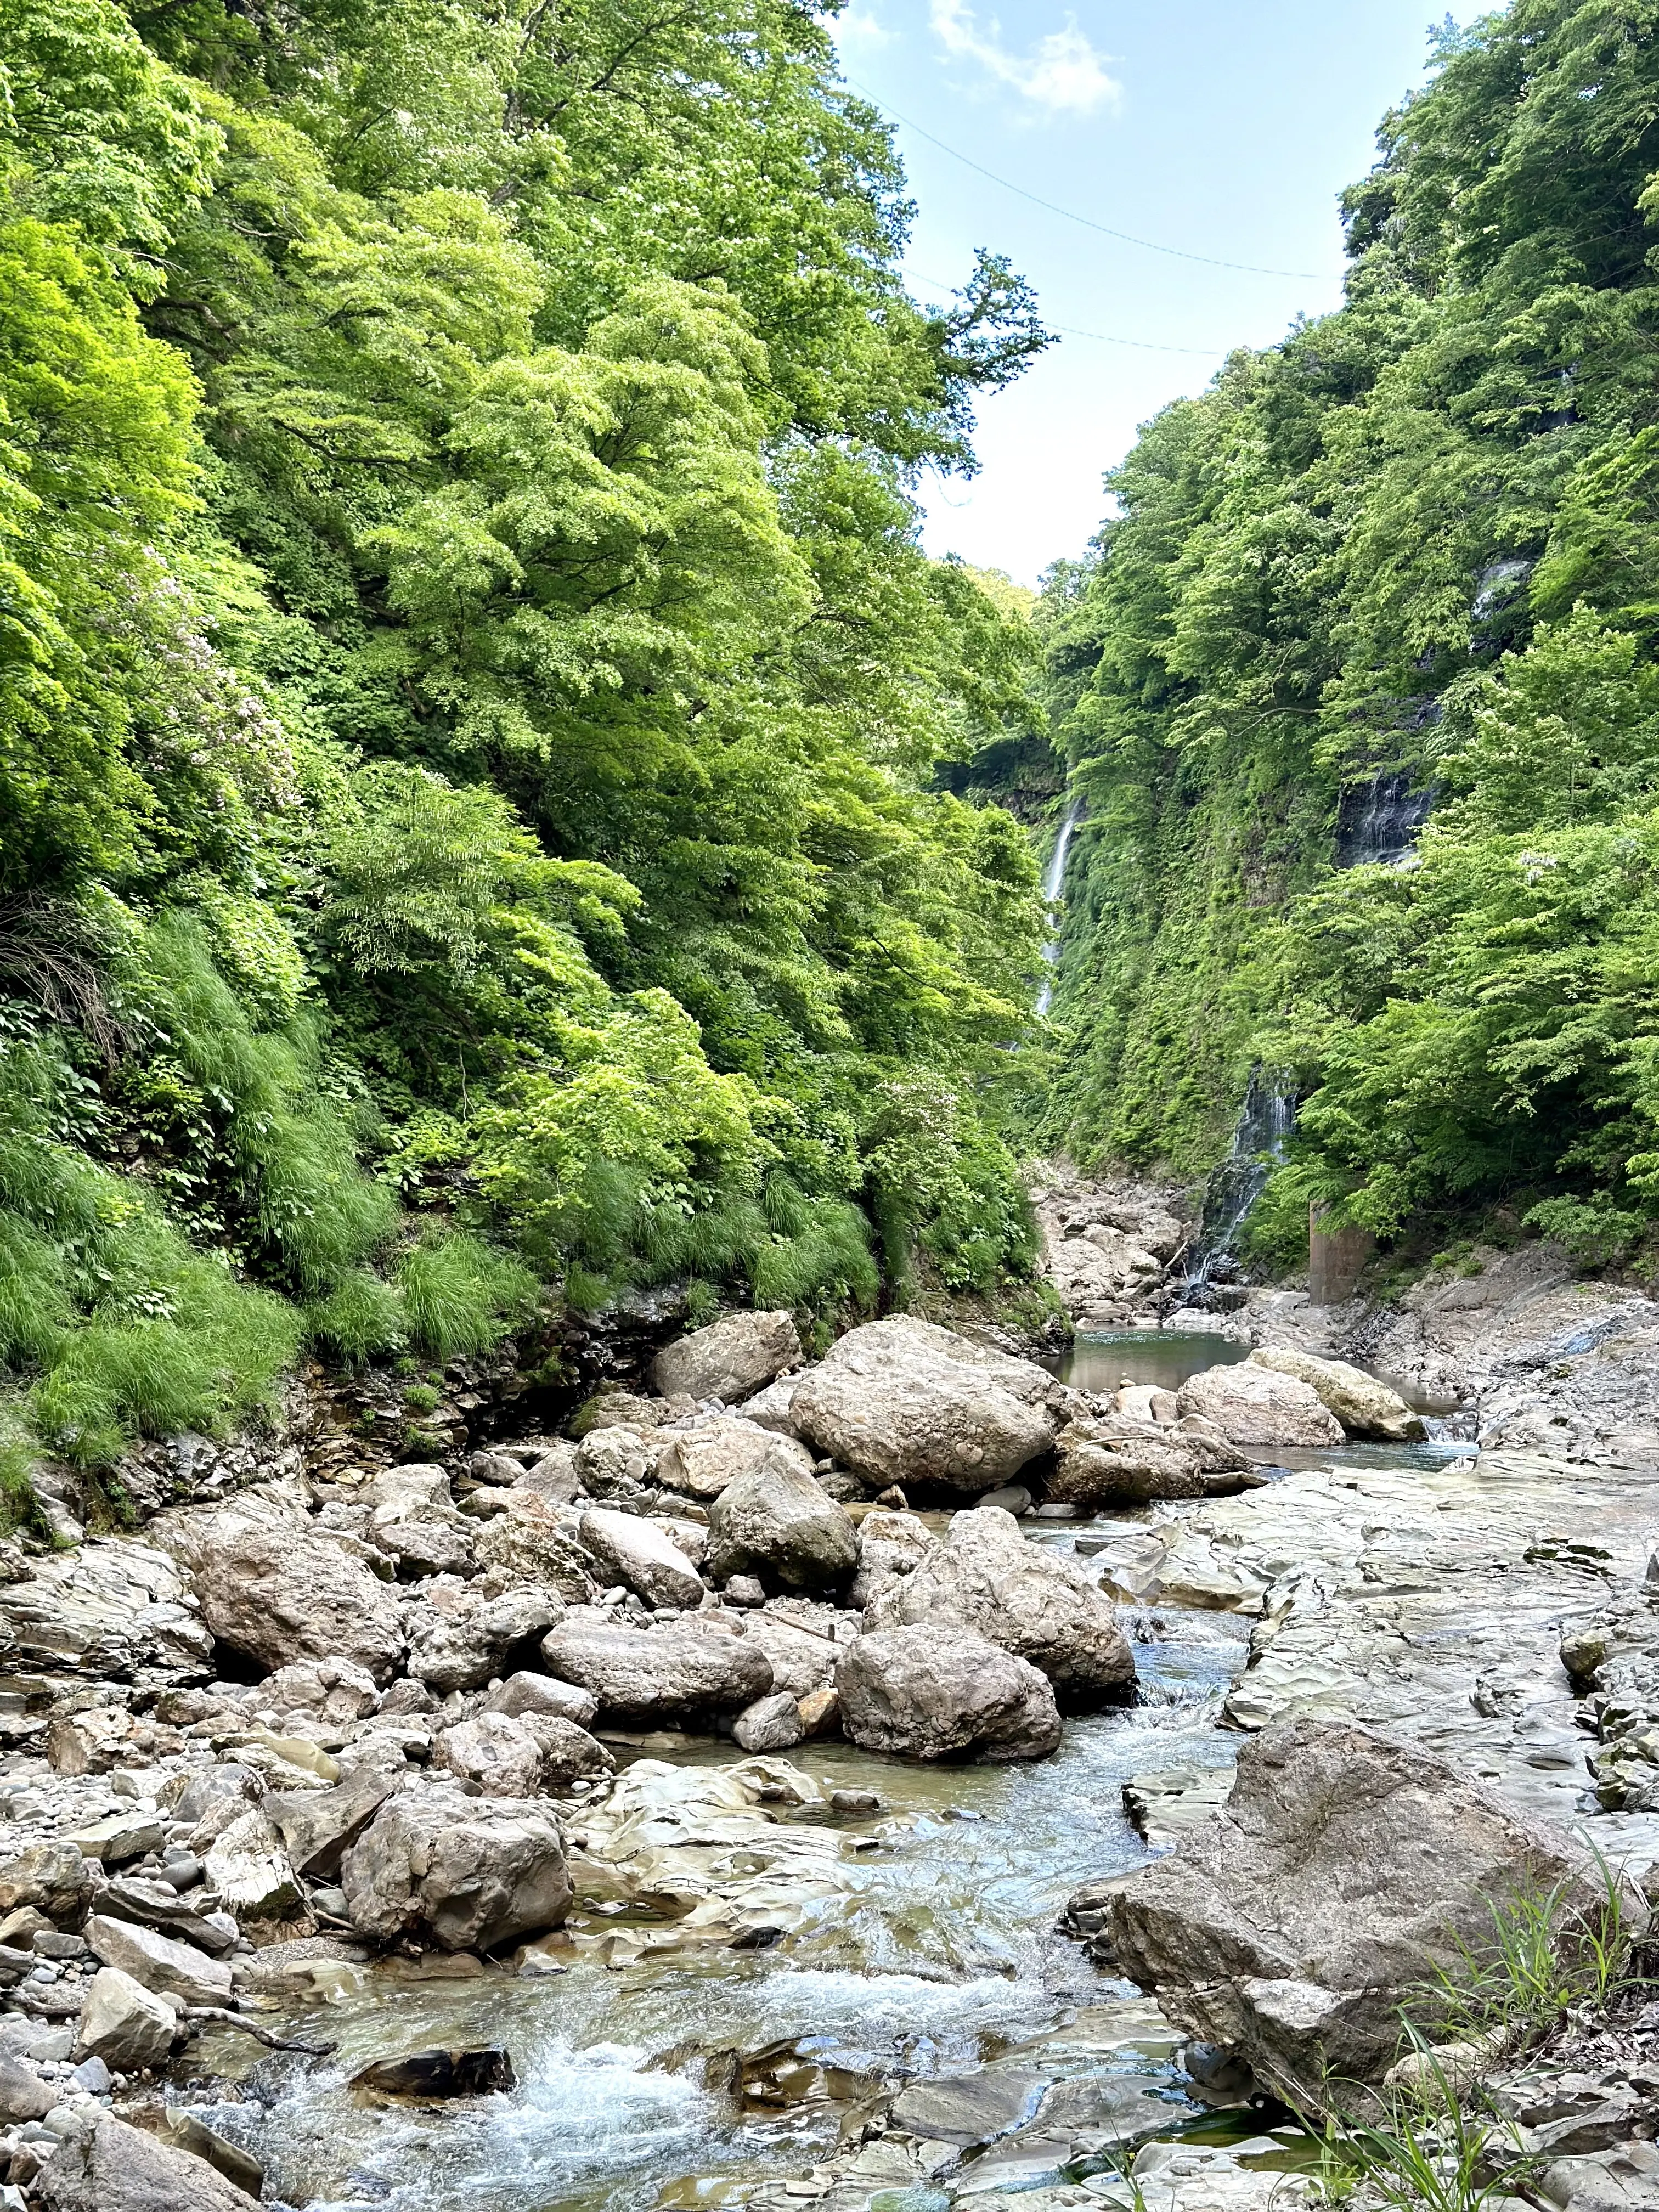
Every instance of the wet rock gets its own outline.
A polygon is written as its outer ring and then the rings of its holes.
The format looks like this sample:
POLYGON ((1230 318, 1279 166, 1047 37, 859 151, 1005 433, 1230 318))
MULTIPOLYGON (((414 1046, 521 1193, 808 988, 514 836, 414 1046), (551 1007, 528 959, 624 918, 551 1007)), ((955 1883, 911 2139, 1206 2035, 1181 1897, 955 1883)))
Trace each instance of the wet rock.
POLYGON ((422 1589, 420 1602, 410 1610, 408 1672, 437 1694, 482 1687, 495 1677, 510 1672, 513 1656, 533 1649, 536 1641, 564 1616, 564 1602, 553 1589, 533 1584, 500 1589, 483 1581, 466 1584, 450 1577, 438 1577, 422 1589))
POLYGON ((1105 1418, 1072 1420, 1060 1432, 1056 1443, 1056 1466, 1048 1485, 1050 1501, 1090 1510, 1146 1503, 1155 1499, 1204 1498, 1233 1493, 1243 1486, 1250 1464, 1244 1454, 1223 1438, 1176 1426, 1134 1421, 1117 1413, 1105 1418))
POLYGON ((396 2059, 372 2063, 352 2077, 351 2087, 383 2095, 436 2100, 509 2093, 517 2084, 511 2057, 504 2046, 492 2045, 463 2050, 425 2050, 396 2059))
POLYGON ((1053 1689, 1039 1670, 972 1632, 928 1621, 859 1637, 838 1662, 836 1681, 844 1734, 864 1748, 927 1760, 971 1756, 996 1760, 1046 1757, 1057 1748, 1062 1731, 1053 1689))
POLYGON ((599 1563, 606 1582, 622 1582, 653 1606, 665 1609, 695 1609, 703 1601, 703 1581, 686 1555, 655 1522, 638 1515, 597 1508, 583 1514, 580 1525, 580 1542, 599 1563))
POLYGON ((810 1451, 795 1439, 736 1415, 714 1415, 700 1419, 693 1425, 667 1433, 655 1468, 655 1479, 662 1484, 705 1503, 717 1499, 732 1481, 757 1468, 776 1448, 810 1474, 813 1463, 810 1451))
POLYGON ((534 1712, 562 1718, 584 1728, 596 1717, 599 1703, 590 1692, 550 1676, 523 1669, 509 1676, 487 1694, 484 1709, 519 1717, 534 1712))
POLYGON ((990 2067, 959 2077, 939 2077, 910 2084, 893 2103, 891 2124, 907 2133, 926 2140, 963 2145, 988 2142, 1014 2128, 1036 2110, 1048 2076, 1018 2065, 1010 2067, 990 2067))
POLYGON ((1317 1449, 1345 1443, 1343 1429, 1309 1382, 1249 1361, 1213 1367, 1188 1379, 1177 1395, 1182 1415, 1196 1414, 1212 1422, 1232 1444, 1272 1448, 1297 1447, 1317 1449))
POLYGON ((205 1625, 218 1642, 270 1670, 295 1661, 342 1656, 360 1664, 378 1685, 389 1680, 403 1655, 403 1632, 396 1593, 337 1539, 320 1533, 282 1497, 253 1488, 208 1510, 177 1509, 158 1517, 150 1528, 191 1571, 205 1625))
POLYGON ((1133 1697, 1135 1678, 1133 1655, 1117 1623, 1115 1606, 1073 1557, 1027 1542, 1012 1514, 983 1507, 953 1516, 944 1542, 866 1608, 866 1630, 877 1632, 935 1621, 969 1630, 1037 1667, 1049 1679, 1061 1710, 1085 1711, 1133 1697))
POLYGON ((33 1845, 0 1865, 0 1912, 9 1912, 32 1906, 56 1923, 77 1916, 93 1887, 94 1875, 86 1858, 71 1842, 54 1841, 33 1845))
POLYGON ((1563 1881, 1577 1885, 1577 1903, 1594 1908, 1574 1848, 1564 1834, 1524 1820, 1467 1783, 1441 1760, 1358 1727, 1304 1721, 1266 1730, 1241 1750, 1233 1794, 1218 1817, 1106 1898, 1103 1946, 1116 1971, 1136 1981, 1194 2036, 1236 2053, 1267 2087, 1306 2110, 1320 2107, 1328 2076, 1354 2082, 1379 2081, 1399 2053, 1401 2009, 1409 1997, 1424 2027, 1433 2025, 1423 1992, 1443 1969, 1455 1977, 1464 1968, 1459 1942, 1477 1950, 1490 1939, 1492 1904, 1563 1881))
POLYGON ((344 1856, 341 1876, 350 1921, 361 1933, 383 1944, 423 1931, 448 1950, 488 1950, 562 1923, 572 1897, 557 1821, 551 1811, 529 1802, 467 1796, 453 1787, 431 1781, 406 1789, 388 1802, 344 1856))
POLYGON ((574 1530, 560 1516, 560 1510, 534 1492, 516 1489, 505 1492, 501 1508, 478 1534, 475 1549, 478 1567, 510 1580, 532 1583, 556 1594, 566 1604, 589 1602, 597 1590, 590 1561, 585 1555, 574 1530))
POLYGON ((257 2202, 263 2193, 264 2168, 250 2154, 191 2114, 176 2107, 167 2107, 165 2117, 167 2140, 174 2148, 204 2162, 247 2197, 257 2202))
POLYGON ((653 1387, 665 1397, 682 1393, 697 1400, 717 1399, 729 1405, 752 1395, 801 1359, 802 1349, 793 1316, 787 1310, 733 1313, 667 1346, 653 1361, 649 1376, 653 1387))
POLYGON ((859 1534, 848 1514, 799 1466, 787 1439, 769 1439, 769 1449, 760 1463, 727 1485, 710 1508, 708 1562, 711 1576, 722 1582, 733 1574, 751 1574, 795 1590, 831 1588, 851 1578, 859 1560, 859 1534))
POLYGON ((129 2072, 162 2063, 170 2051, 177 2025, 174 2008, 121 1969, 103 1966, 91 1980, 79 2014, 76 2053, 78 2057, 99 2057, 114 2071, 129 2072))
POLYGON ((738 1716, 732 1728, 733 1739, 743 1751, 757 1753, 787 1750, 803 1740, 805 1732, 795 1697, 782 1690, 760 1698, 738 1716))
POLYGON ((36 2186, 44 2212, 248 2212, 250 2197, 203 2159, 106 2114, 94 2125, 68 2141, 43 2169, 36 2186))
POLYGON ((1005 1484, 1052 1445, 1066 1394, 1050 1375, 1032 1363, 989 1351, 945 1329, 905 1316, 892 1316, 850 1331, 803 1381, 793 1401, 792 1414, 802 1436, 873 1484, 933 1482, 975 1495, 1005 1484))
POLYGON ((223 2005, 229 2001, 232 1990, 231 1968, 222 1960, 210 1958, 188 1943, 174 1941, 153 1929, 100 1914, 90 1916, 85 1929, 85 1941, 103 1966, 120 1970, 148 1990, 195 2005, 223 2005))
POLYGON ((606 1717, 661 1720, 744 1709, 774 1687, 771 1665, 762 1649, 740 1634, 703 1616, 672 1616, 659 1623, 633 1628, 592 1608, 574 1612, 543 1641, 543 1655, 551 1670, 591 1692, 606 1717))
POLYGON ((204 1878, 237 1922, 287 1917, 302 1905, 301 1893, 277 1832, 263 1811, 251 1808, 233 1820, 208 1850, 204 1859, 204 1878))
POLYGON ((1422 1420, 1390 1386, 1349 1363, 1289 1348, 1260 1347, 1251 1353, 1249 1363, 1296 1377, 1310 1385, 1349 1437, 1400 1442, 1421 1440, 1425 1432, 1422 1420))
POLYGON ((337 1873, 342 1856, 385 1801, 407 1778, 407 1768, 399 1761, 365 1761, 334 1788, 320 1790, 269 1795, 264 1802, 265 1814, 277 1831, 293 1868, 308 1878, 326 1878, 337 1873))

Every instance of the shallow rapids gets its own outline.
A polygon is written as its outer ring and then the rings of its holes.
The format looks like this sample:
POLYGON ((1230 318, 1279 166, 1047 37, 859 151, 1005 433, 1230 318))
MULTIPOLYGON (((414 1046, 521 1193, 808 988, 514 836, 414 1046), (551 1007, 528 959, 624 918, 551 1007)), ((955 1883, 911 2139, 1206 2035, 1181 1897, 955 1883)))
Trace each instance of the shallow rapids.
MULTIPOLYGON (((564 1973, 538 1979, 502 1976, 370 1990, 293 2014, 303 2032, 338 2039, 331 2059, 264 2058, 246 2077, 243 2104, 200 2101, 190 2108, 265 2161, 269 2191, 292 2205, 396 2212, 556 2212, 556 2208, 721 2202, 768 2173, 800 2171, 836 2142, 837 2108, 821 2102, 738 2118, 726 2100, 697 2086, 695 2054, 805 2041, 817 2063, 867 2078, 955 2075, 1018 2050, 1055 2079, 1101 2072, 1135 2075, 1184 2109, 1167 2046, 1139 1999, 1095 1972, 1052 1927, 1066 1895, 1083 1880, 1132 1866, 1147 1855, 1122 1812, 1121 1783, 1148 1766, 1230 1765, 1237 1739, 1214 1727, 1221 1697, 1242 1661, 1244 1624, 1223 1615, 1165 1615, 1139 1623, 1143 1703, 1135 1709, 1069 1722, 1060 1753, 1036 1766, 926 1769, 868 1755, 842 1741, 802 1747, 794 1762, 827 1786, 875 1789, 884 1801, 880 1814, 844 1823, 854 1887, 834 1922, 765 1952, 720 1950, 615 1971, 579 1953, 564 1973), (344 2085, 362 2064, 429 2045, 496 2041, 510 2048, 519 2083, 512 2094, 429 2112, 360 2103, 344 2085)), ((577 1911, 575 1934, 625 1926, 625 1917, 577 1911)), ((693 1752, 695 1764, 729 1763, 729 1746, 693 1752)))

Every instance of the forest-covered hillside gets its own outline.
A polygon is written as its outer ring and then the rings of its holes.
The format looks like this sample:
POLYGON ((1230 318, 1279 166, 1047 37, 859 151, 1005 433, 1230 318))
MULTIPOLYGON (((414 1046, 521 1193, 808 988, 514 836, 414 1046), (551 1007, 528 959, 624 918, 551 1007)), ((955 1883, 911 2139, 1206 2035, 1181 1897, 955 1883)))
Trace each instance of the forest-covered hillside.
POLYGON ((694 1316, 726 1292, 825 1315, 921 1267, 946 1285, 989 1287, 1030 1266, 1029 1219, 993 1104, 1030 1012, 1042 914, 1028 836, 1008 813, 950 795, 939 768, 1029 722, 1033 629, 1018 601, 920 553, 909 489, 920 467, 969 468, 973 406, 1047 342, 1021 280, 984 255, 948 312, 919 307, 896 274, 910 210, 887 128, 840 85, 821 13, 775 0, 9 0, 0 43, 0 1356, 12 1480, 39 1445, 98 1468, 138 1432, 216 1426, 260 1401, 306 1340, 334 1358, 441 1358, 481 1348, 548 1297, 591 1309, 626 1283, 689 1279, 694 1316))
POLYGON ((1218 1156, 1253 1066, 1298 1094, 1300 1133, 1260 1218, 1263 1239, 1289 1257, 1312 1198, 1384 1233, 1501 1205, 1597 1261, 1632 1253, 1659 1208, 1659 9, 1641 0, 1522 0, 1464 32, 1443 31, 1431 83, 1385 120, 1379 166, 1344 202, 1353 264, 1346 306, 1264 353, 1235 355, 1211 392, 1161 414, 1109 483, 1116 505, 1090 562, 1058 572, 1042 611, 1053 725, 1090 809, 1073 869, 1059 1012, 1074 1036, 1045 1131, 1085 1154, 1200 1169, 1218 1156), (1400 848, 1425 804, 1432 810, 1413 863, 1367 860, 1400 848))

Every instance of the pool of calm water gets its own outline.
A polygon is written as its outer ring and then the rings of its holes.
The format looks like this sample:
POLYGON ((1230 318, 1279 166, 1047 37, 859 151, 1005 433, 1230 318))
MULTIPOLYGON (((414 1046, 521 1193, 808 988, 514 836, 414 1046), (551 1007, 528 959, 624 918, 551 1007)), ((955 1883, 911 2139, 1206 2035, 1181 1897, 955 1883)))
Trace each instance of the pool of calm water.
MULTIPOLYGON (((1243 1624, 1218 1614, 1164 1614, 1136 1622, 1143 1701, 1133 1708, 1068 1721, 1061 1751, 1037 1765, 930 1769, 883 1759, 837 1741, 803 1746, 794 1761, 823 1784, 878 1790, 884 1813, 845 1827, 884 1836, 880 1848, 854 1854, 857 1882, 838 1924, 766 1952, 715 1951, 614 1972, 580 1954, 562 1977, 423 1983, 295 2012, 295 2032, 337 2040, 331 2058, 263 2057, 246 2076, 244 2104, 205 2097, 190 2108, 265 2161, 270 2194, 317 2212, 544 2212, 720 2202, 769 2172, 798 2172, 834 2145, 835 2112, 821 2105, 739 2117, 685 2069, 687 2049, 753 2051, 787 2039, 811 2038, 817 2059, 863 2074, 898 2066, 917 2075, 955 2074, 1016 2050, 1067 2076, 1104 2072, 1136 2076, 1170 2097, 1172 2119, 1188 2113, 1166 2033, 1127 1986, 1105 1978, 1052 1928, 1068 1893, 1082 1881, 1133 1866, 1148 1855, 1122 1811, 1121 1784, 1138 1771, 1180 1764, 1231 1765, 1237 1741, 1214 1726, 1220 1699, 1243 1657, 1243 1624), (428 2045, 500 2041, 510 2049, 519 2084, 512 2093, 448 2108, 374 2107, 353 2097, 346 2082, 363 2063, 428 2045)), ((684 1763, 727 1764, 732 1747, 711 1743, 676 1752, 684 1763)), ((578 1912, 571 1926, 599 1930, 619 1923, 578 1912)))

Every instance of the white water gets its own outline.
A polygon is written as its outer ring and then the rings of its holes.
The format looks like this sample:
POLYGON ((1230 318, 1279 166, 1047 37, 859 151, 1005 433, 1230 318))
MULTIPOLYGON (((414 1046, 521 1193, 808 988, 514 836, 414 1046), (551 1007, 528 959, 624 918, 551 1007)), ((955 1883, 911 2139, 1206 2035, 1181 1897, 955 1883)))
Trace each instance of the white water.
MULTIPOLYGON (((1073 798, 1061 822, 1045 873, 1042 886, 1044 900, 1052 907, 1062 896, 1070 845, 1084 806, 1080 798, 1073 798)), ((1043 951, 1043 958, 1051 969, 1058 961, 1060 947, 1058 928, 1051 923, 1050 933, 1043 951)), ((1048 1014, 1054 992, 1051 975, 1044 979, 1038 997, 1036 1011, 1040 1016, 1048 1014)))

